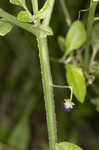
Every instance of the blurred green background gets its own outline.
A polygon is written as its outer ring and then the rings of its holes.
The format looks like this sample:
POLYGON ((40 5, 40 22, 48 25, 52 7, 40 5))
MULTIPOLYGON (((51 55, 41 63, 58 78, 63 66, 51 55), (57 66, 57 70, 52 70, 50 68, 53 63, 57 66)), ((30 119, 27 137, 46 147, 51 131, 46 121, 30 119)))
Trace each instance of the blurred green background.
MULTIPOLYGON (((45 112, 43 92, 41 78, 39 58, 37 45, 35 37, 31 34, 15 26, 14 28, 9 34, 4 37, 0 37, 0 150, 14 149, 17 150, 48 150, 48 142, 46 121, 45 112)), ((67 141, 72 142, 79 145, 86 150, 99 150, 99 112, 96 110, 99 110, 99 73, 96 77, 94 84, 88 87, 88 91, 84 105, 79 103, 74 99, 76 106, 72 111, 68 113, 64 112, 61 106, 65 97, 66 97, 67 93, 66 89, 56 89, 54 90, 56 109, 57 120, 58 140, 61 141, 67 141)), ((59 0, 56 0, 55 6, 53 14, 51 21, 51 26, 54 32, 54 36, 48 38, 49 46, 49 53, 50 57, 58 58, 62 56, 62 52, 60 50, 57 39, 59 35, 65 36, 68 29, 68 27, 65 22, 65 18, 62 10, 60 6, 59 0)), ((54 83, 59 85, 66 84, 64 65, 56 63, 51 61, 51 65, 52 75, 54 83)), ((77 19, 79 10, 84 9, 88 7, 89 1, 77 0, 66 0, 67 5, 71 16, 73 21, 77 19)), ((0 7, 12 14, 15 15, 19 12, 20 8, 10 4, 8 0, 0 0, 0 7)), ((45 0, 39 0, 39 7, 41 7, 45 0)), ((27 0, 28 7, 32 10, 31 7, 30 0, 27 0)), ((86 20, 85 15, 81 15, 81 19, 86 20)), ((97 54, 97 61, 99 57, 99 53, 97 54)), ((99 12, 97 7, 97 17, 99 12)))

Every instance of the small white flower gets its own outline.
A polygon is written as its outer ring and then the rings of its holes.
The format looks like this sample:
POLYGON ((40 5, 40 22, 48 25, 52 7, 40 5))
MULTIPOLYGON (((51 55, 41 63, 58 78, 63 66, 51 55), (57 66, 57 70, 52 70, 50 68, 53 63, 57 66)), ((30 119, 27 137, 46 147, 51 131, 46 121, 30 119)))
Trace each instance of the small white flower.
POLYGON ((73 107, 75 104, 69 99, 65 99, 64 102, 64 107, 65 111, 71 111, 69 110, 73 109, 73 107))

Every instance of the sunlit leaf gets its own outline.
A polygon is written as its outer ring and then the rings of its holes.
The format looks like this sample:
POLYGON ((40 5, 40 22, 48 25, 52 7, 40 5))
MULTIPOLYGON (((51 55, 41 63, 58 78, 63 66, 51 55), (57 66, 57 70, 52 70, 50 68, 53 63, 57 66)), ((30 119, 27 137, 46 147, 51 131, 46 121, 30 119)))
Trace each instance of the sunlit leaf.
POLYGON ((18 5, 24 8, 26 8, 26 5, 25 0, 10 0, 10 4, 11 3, 15 5, 18 5))
POLYGON ((56 145, 56 150, 83 150, 83 149, 76 145, 68 142, 59 142, 61 143, 56 143, 56 144, 55 147, 56 145))
POLYGON ((0 21, 0 36, 4 36, 12 30, 13 26, 13 25, 9 23, 2 19, 0 21))
POLYGON ((53 35, 53 32, 51 27, 43 25, 41 25, 40 28, 46 35, 53 35))
POLYGON ((69 66, 66 66, 66 77, 69 85, 72 86, 73 90, 73 92, 78 101, 82 103, 84 102, 86 94, 86 85, 84 76, 81 68, 77 67, 73 65, 69 66))
POLYGON ((8 145, 13 148, 16 148, 18 150, 27 150, 27 149, 29 142, 30 132, 27 119, 25 118, 23 118, 16 126, 13 130, 8 140, 8 145))
POLYGON ((74 50, 79 48, 83 45, 87 38, 86 30, 85 29, 83 24, 79 21, 75 21, 71 26, 66 36, 66 40, 65 41, 67 54, 74 50))
POLYGON ((43 19, 45 18, 49 10, 49 0, 47 0, 44 5, 40 10, 39 12, 38 10, 37 16, 38 18, 43 19))
POLYGON ((26 11, 20 11, 17 17, 18 20, 22 22, 33 22, 33 19, 31 14, 30 14, 26 11))

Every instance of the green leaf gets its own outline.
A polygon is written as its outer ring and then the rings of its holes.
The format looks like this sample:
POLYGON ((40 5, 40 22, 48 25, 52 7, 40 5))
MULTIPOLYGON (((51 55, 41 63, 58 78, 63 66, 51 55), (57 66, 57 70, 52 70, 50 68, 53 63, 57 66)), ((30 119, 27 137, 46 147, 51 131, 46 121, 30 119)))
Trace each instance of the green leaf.
POLYGON ((18 20, 22 22, 33 22, 33 20, 32 16, 29 12, 25 11, 20 11, 17 17, 18 20))
POLYGON ((13 130, 11 135, 10 136, 8 140, 8 144, 9 146, 18 150, 27 150, 28 144, 29 144, 30 132, 28 124, 28 120, 25 118, 23 118, 16 126, 13 130))
POLYGON ((69 85, 72 86, 73 90, 73 92, 78 101, 82 103, 84 102, 86 94, 86 85, 84 76, 81 68, 80 68, 76 66, 72 65, 70 66, 66 66, 66 77, 69 85))
POLYGON ((85 29, 83 24, 79 21, 75 21, 71 26, 67 34, 66 39, 65 41, 67 54, 68 54, 72 51, 79 48, 83 45, 87 38, 86 30, 85 29))
POLYGON ((93 26, 92 35, 91 43, 92 47, 98 50, 99 48, 99 23, 98 23, 93 26))
POLYGON ((14 26, 3 19, 1 19, 0 22, 0 36, 4 36, 12 30, 13 27, 14 26))
POLYGON ((39 12, 38 10, 37 17, 37 18, 44 19, 46 16, 49 10, 49 0, 47 0, 44 5, 40 10, 39 12))
POLYGON ((22 6, 20 7, 26 8, 26 5, 25 0, 10 0, 10 4, 11 3, 15 5, 22 6))
POLYGON ((47 35, 53 35, 53 32, 51 27, 43 25, 40 25, 40 29, 47 35))
POLYGON ((60 143, 56 143, 55 148, 56 146, 56 150, 81 150, 83 149, 78 146, 74 144, 67 142, 62 142, 60 143))

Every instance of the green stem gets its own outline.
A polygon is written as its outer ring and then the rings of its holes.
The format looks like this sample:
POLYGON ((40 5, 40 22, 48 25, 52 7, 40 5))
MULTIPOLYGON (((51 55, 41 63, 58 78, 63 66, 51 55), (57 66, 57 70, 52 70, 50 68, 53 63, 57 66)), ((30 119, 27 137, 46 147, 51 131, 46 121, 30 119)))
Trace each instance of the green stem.
POLYGON ((35 19, 35 23, 34 21, 35 25, 39 26, 40 24, 40 20, 36 17, 38 12, 38 0, 32 0, 32 4, 34 15, 35 19))
POLYGON ((64 62, 65 60, 67 55, 67 51, 65 51, 64 55, 63 55, 61 59, 60 57, 60 62, 64 62))
MULTIPOLYGON (((52 78, 50 69, 49 58, 48 52, 47 37, 45 37, 44 33, 40 32, 38 36, 37 36, 39 52, 41 68, 42 78, 44 92, 45 104, 46 114, 47 122, 48 134, 49 138, 49 142, 50 150, 55 150, 55 146, 57 138, 57 131, 56 124, 55 109, 54 98, 53 91, 53 87, 51 86, 52 82, 52 78)), ((54 4, 55 1, 53 0, 49 0, 49 11, 46 17, 43 22, 46 26, 49 25, 50 20, 54 4)), ((36 23, 39 24, 39 22, 36 23)))
POLYGON ((67 25, 70 26, 71 24, 71 18, 67 8, 66 4, 64 0, 60 0, 60 3, 65 16, 67 25))
POLYGON ((53 87, 51 86, 52 82, 52 79, 50 69, 49 58, 48 53, 47 38, 42 38, 44 37, 43 33, 40 33, 39 37, 38 35, 38 42, 39 52, 41 67, 42 78, 43 84, 44 93, 45 101, 46 114, 47 122, 48 131, 49 139, 50 150, 55 150, 55 145, 57 137, 56 125, 55 110, 54 98, 53 93, 53 87))
POLYGON ((90 62, 90 67, 92 65, 96 56, 97 52, 97 48, 93 48, 93 51, 90 62))
POLYGON ((73 93, 72 90, 72 86, 68 86, 60 85, 56 85, 52 84, 51 86, 55 87, 56 88, 66 88, 70 89, 71 93, 70 95, 70 99, 72 102, 72 97, 73 93))
POLYGON ((84 61, 84 70, 86 71, 88 69, 89 57, 89 47, 90 39, 92 28, 94 17, 97 4, 97 2, 92 2, 94 1, 90 0, 90 5, 88 18, 87 27, 87 40, 85 52, 84 61))
POLYGON ((32 0, 32 4, 34 15, 36 15, 38 11, 38 0, 32 0))
POLYGON ((56 0, 49 0, 49 11, 47 15, 46 13, 46 18, 44 19, 43 24, 47 26, 47 24, 48 26, 51 18, 51 17, 54 5, 55 1, 56 0))
POLYGON ((24 29, 29 32, 33 33, 34 35, 38 35, 39 33, 39 29, 36 27, 30 24, 26 23, 21 23, 21 22, 17 20, 17 18, 11 15, 4 11, 5 10, 0 9, 0 17, 1 17, 5 19, 9 22, 14 25, 16 25, 21 28, 24 29))

